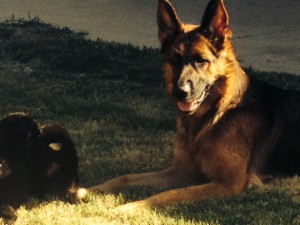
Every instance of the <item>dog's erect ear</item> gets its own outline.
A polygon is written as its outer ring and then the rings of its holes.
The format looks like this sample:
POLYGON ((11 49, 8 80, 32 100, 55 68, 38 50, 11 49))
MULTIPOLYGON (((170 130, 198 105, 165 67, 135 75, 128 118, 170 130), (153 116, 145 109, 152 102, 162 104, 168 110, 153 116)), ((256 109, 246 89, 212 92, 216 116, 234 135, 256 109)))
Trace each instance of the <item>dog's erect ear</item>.
POLYGON ((166 43, 168 41, 172 41, 177 34, 181 32, 181 23, 178 17, 177 16, 175 11, 172 6, 169 2, 168 0, 158 0, 157 17, 157 22, 159 30, 159 40, 162 45, 166 43))
POLYGON ((219 38, 224 38, 226 34, 227 29, 229 25, 229 17, 226 8, 225 8, 223 0, 211 0, 208 5, 205 11, 202 21, 201 26, 201 30, 204 30, 209 31, 213 33, 213 36, 215 36, 219 38))

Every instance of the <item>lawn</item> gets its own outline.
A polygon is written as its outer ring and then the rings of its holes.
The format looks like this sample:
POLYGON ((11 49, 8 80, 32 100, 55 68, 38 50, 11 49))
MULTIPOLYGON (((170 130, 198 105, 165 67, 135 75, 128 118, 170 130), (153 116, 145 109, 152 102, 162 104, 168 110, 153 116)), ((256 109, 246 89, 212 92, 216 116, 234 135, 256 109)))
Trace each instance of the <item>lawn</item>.
MULTIPOLYGON (((175 133, 175 123, 176 111, 166 99, 160 67, 159 49, 143 48, 100 40, 95 41, 87 40, 85 32, 76 33, 67 28, 59 28, 46 24, 36 18, 30 21, 12 20, 0 23, 0 114, 1 118, 12 112, 24 111, 30 115, 39 123, 58 123, 67 128, 76 145, 80 161, 79 169, 81 185, 85 187, 94 185, 116 176, 132 172, 154 171, 164 168, 170 163, 175 133)), ((276 224, 300 224, 300 178, 279 179, 263 187, 252 187, 241 195, 219 199, 214 199, 195 204, 168 207, 161 209, 142 211, 131 217, 125 218, 116 217, 111 214, 111 209, 123 203, 142 198, 161 191, 148 188, 136 188, 109 195, 89 194, 83 202, 76 205, 61 201, 53 196, 49 196, 46 202, 32 199, 18 210, 18 219, 16 223, 21 225, 32 224, 82 224, 86 225, 97 224, 199 224, 207 225, 252 224, 272 225, 276 224)), ((281 87, 300 90, 300 78, 295 75, 260 72, 247 68, 248 73, 281 87)))

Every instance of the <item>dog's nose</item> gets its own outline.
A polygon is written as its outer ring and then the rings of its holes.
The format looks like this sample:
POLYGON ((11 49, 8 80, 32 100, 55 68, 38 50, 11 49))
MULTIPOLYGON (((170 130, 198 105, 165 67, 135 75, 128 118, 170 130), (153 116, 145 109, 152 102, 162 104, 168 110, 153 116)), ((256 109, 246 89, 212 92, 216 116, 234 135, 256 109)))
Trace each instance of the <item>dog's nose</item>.
POLYGON ((190 93, 193 85, 192 86, 192 81, 190 80, 186 80, 188 81, 184 81, 178 82, 178 86, 179 90, 180 90, 186 93, 190 93))
POLYGON ((179 85, 178 88, 182 91, 188 93, 191 91, 191 88, 189 84, 184 84, 186 85, 179 85))
POLYGON ((178 98, 184 99, 188 97, 191 94, 192 90, 192 81, 188 80, 189 81, 182 82, 184 81, 178 82, 177 87, 177 91, 178 89, 177 94, 178 98))

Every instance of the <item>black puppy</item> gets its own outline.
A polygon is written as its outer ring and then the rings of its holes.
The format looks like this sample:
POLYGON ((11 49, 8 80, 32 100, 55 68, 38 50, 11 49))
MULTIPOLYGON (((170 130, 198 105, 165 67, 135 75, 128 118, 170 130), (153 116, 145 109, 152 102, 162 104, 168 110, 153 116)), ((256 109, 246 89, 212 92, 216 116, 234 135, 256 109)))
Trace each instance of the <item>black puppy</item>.
MULTIPOLYGON (((15 210, 10 206, 8 205, 1 205, 0 208, 0 218, 1 216, 4 220, 5 224, 12 224, 16 219, 17 218, 15 210)), ((11 174, 11 170, 8 164, 8 163, 1 159, 0 160, 0 179, 6 177, 11 174)))
POLYGON ((75 147, 67 131, 58 125, 52 125, 42 126, 40 130, 32 118, 23 113, 14 113, 0 121, 0 189, 0 217, 4 218, 6 223, 13 221, 17 218, 14 209, 27 201, 28 197, 32 196, 42 198, 49 194, 59 195, 61 197, 68 197, 71 201, 78 200, 85 195, 85 189, 78 189, 78 159, 75 147))
POLYGON ((0 121, 0 158, 6 162, 9 166, 11 173, 0 180, 0 204, 6 204, 8 203, 13 205, 24 201, 28 193, 28 175, 27 171, 28 157, 31 147, 36 140, 40 132, 39 131, 38 127, 31 117, 29 117, 22 113, 14 113, 0 121))
POLYGON ((13 223, 16 219, 16 214, 13 207, 17 207, 28 199, 28 175, 27 171, 28 157, 31 147, 39 134, 39 131, 37 126, 33 119, 22 113, 16 113, 12 114, 0 121, 0 150, 1 166, 0 193, 0 216, 5 219, 5 223, 13 223))
POLYGON ((49 193, 57 194, 73 198, 77 194, 78 186, 78 159, 75 147, 67 131, 58 125, 47 125, 40 128, 40 133, 31 149, 29 157, 29 177, 30 185, 29 189, 32 195, 39 197, 43 197, 49 193))
MULTIPOLYGON (((8 205, 0 205, 0 218, 1 216, 4 220, 5 224, 13 224, 16 219, 17 218, 15 210, 10 206, 8 205)), ((8 163, 1 159, 0 160, 0 179, 4 178, 11 174, 11 170, 8 164, 8 163)))

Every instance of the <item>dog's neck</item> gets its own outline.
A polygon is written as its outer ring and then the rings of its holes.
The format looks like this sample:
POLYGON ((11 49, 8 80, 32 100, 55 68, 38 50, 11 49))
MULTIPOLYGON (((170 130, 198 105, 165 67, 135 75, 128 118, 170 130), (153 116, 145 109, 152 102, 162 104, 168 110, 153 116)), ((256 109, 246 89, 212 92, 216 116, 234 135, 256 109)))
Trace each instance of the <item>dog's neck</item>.
POLYGON ((226 62, 226 66, 224 74, 226 79, 226 85, 225 92, 220 100, 218 104, 218 109, 215 116, 212 124, 216 124, 219 120, 224 114, 226 112, 231 109, 238 107, 242 101, 245 94, 245 90, 247 90, 249 85, 249 78, 244 71, 236 57, 233 47, 230 42, 227 47, 227 54, 223 56, 226 62), (232 54, 228 54, 229 51, 232 54))

